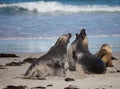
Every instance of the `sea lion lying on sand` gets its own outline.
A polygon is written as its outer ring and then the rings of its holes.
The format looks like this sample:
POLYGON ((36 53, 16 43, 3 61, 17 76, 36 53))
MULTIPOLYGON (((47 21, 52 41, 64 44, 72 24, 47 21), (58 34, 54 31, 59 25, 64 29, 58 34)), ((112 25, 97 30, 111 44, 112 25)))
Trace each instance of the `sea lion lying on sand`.
POLYGON ((58 39, 54 46, 50 48, 50 50, 44 55, 39 58, 34 62, 33 62, 26 72, 25 75, 26 76, 29 78, 35 78, 39 77, 43 78, 47 76, 63 76, 65 75, 64 68, 64 60, 67 53, 67 46, 71 37, 71 36, 70 32, 69 34, 64 34, 60 37, 58 39))
POLYGON ((69 69, 73 71, 75 71, 76 67, 75 69, 75 64, 78 63, 81 65, 82 65, 82 67, 84 71, 84 72, 89 73, 96 73, 100 74, 101 73, 105 73, 106 69, 106 67, 103 61, 99 58, 91 54, 88 48, 88 41, 87 36, 85 30, 86 29, 82 29, 80 33, 81 34, 77 34, 76 32, 76 39, 73 41, 68 50, 68 57, 69 69))
POLYGON ((107 44, 103 44, 100 49, 95 55, 95 56, 101 58, 99 59, 103 59, 102 60, 106 65, 108 67, 113 67, 112 60, 113 59, 117 59, 113 57, 112 54, 112 48, 107 44))

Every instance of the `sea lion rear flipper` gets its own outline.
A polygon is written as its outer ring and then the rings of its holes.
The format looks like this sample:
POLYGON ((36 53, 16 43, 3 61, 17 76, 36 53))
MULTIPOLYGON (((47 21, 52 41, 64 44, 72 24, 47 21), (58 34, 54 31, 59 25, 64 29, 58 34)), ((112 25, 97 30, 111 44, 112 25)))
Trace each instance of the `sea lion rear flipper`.
POLYGON ((118 59, 112 56, 112 58, 110 59, 114 60, 118 60, 118 59))

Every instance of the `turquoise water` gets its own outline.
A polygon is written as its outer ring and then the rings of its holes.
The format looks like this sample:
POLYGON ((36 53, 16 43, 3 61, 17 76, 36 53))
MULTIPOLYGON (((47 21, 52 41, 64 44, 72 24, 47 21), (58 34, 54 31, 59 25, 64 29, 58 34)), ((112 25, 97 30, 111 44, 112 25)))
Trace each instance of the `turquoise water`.
POLYGON ((0 0, 0 52, 46 52, 55 42, 60 35, 67 33, 72 33, 74 37, 70 40, 73 41, 76 33, 79 33, 82 28, 86 29, 87 34, 89 38, 89 47, 92 52, 96 52, 100 47, 102 44, 107 43, 112 47, 113 51, 120 51, 120 4, 120 0, 0 0))

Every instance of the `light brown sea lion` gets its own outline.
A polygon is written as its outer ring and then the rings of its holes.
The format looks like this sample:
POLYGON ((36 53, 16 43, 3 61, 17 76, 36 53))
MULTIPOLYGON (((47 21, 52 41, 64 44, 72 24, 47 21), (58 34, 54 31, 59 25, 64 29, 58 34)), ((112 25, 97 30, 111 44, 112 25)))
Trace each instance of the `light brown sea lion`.
POLYGON ((75 69, 75 64, 78 63, 81 65, 82 65, 83 70, 87 73, 97 73, 102 74, 100 73, 105 73, 106 69, 106 67, 103 61, 97 57, 95 56, 89 51, 88 46, 88 41, 87 36, 85 30, 86 29, 82 29, 80 33, 81 34, 76 34, 76 39, 73 41, 68 50, 68 57, 69 69, 73 71, 75 71, 76 67, 75 69))
POLYGON ((34 62, 33 62, 26 72, 25 75, 26 76, 29 78, 35 78, 39 77, 43 78, 47 76, 63 76, 65 75, 64 68, 64 60, 67 53, 67 46, 71 37, 71 36, 70 32, 69 34, 64 34, 60 37, 58 39, 54 46, 50 48, 50 50, 44 55, 39 58, 34 62))
POLYGON ((101 60, 102 58, 102 60, 106 65, 108 67, 113 67, 112 60, 113 56, 112 58, 112 48, 107 44, 103 44, 100 49, 96 54, 95 54, 97 58, 98 56, 101 60))

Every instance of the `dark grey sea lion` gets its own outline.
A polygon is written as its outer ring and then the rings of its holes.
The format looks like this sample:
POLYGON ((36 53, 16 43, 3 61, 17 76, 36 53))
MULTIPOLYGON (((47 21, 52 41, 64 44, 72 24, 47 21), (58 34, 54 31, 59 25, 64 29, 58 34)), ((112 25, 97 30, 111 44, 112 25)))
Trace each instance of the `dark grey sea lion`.
POLYGON ((64 34, 60 37, 58 39, 54 46, 50 48, 50 50, 44 55, 39 58, 34 62, 33 62, 26 72, 25 75, 26 76, 30 78, 44 77, 49 76, 63 76, 65 75, 64 66, 65 59, 67 52, 67 46, 71 37, 71 36, 70 32, 69 34, 64 34))
POLYGON ((76 32, 76 37, 75 39, 70 46, 68 50, 68 58, 69 68, 71 71, 75 71, 76 69, 75 64, 77 63, 81 65, 82 65, 83 70, 87 73, 105 73, 106 69, 106 67, 103 61, 99 58, 94 55, 89 51, 88 44, 88 39, 86 34, 85 29, 82 29, 80 33, 81 34, 77 34, 76 32))

